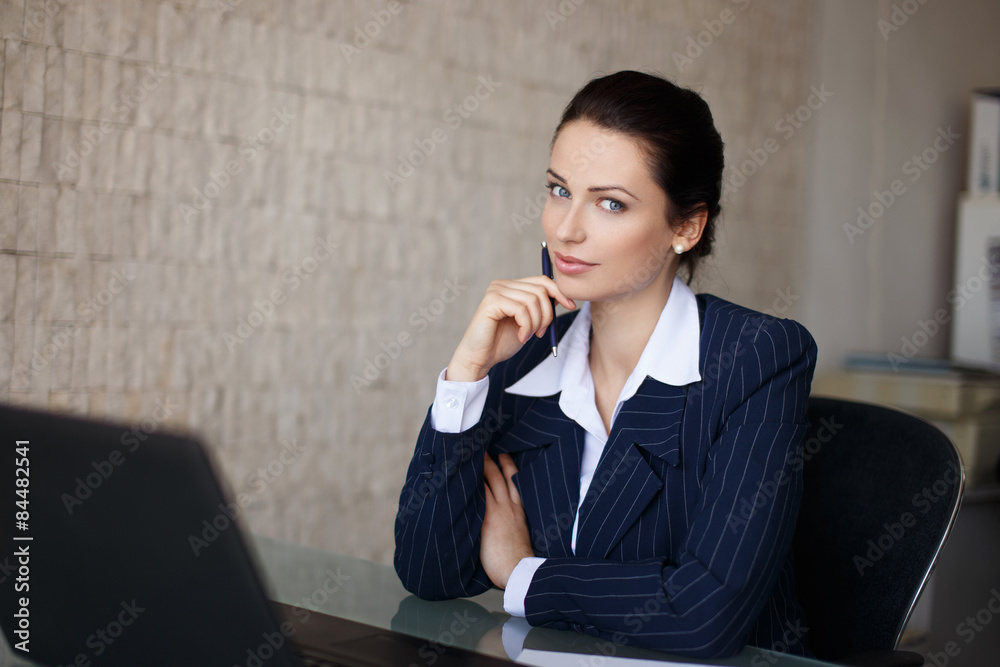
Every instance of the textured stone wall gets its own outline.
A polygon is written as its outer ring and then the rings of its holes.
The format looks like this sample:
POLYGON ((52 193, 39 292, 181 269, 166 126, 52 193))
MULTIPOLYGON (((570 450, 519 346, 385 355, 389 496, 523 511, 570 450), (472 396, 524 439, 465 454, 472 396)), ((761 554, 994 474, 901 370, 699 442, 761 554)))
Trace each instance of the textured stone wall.
POLYGON ((2 7, 2 115, 0 119, 0 400, 122 420, 130 429, 186 428, 205 435, 232 490, 241 494, 249 527, 257 532, 378 560, 391 559, 393 515, 399 487, 438 372, 446 363, 490 279, 535 274, 541 230, 532 201, 542 192, 549 139, 562 107, 594 73, 648 67, 702 92, 712 106, 730 156, 746 181, 733 172, 718 252, 699 287, 756 308, 784 307, 801 271, 793 259, 802 242, 801 168, 809 137, 775 129, 809 97, 808 65, 809 5, 775 0, 481 1, 207 0, 4 0, 2 7), (763 149, 768 159, 758 168, 745 161, 763 149))

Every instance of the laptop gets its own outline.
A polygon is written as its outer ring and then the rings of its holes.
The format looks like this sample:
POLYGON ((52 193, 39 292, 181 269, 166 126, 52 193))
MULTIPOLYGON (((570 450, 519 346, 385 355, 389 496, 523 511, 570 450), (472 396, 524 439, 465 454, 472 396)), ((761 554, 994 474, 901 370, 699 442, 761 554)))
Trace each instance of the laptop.
MULTIPOLYGON (((0 405, 0 625, 15 656, 47 665, 73 666, 136 665, 204 665, 226 667, 281 667, 326 665, 402 667, 427 664, 428 640, 270 601, 240 528, 223 511, 230 502, 220 485, 204 445, 196 438, 177 434, 136 432, 125 426, 0 405)), ((509 666, 508 660, 434 643, 435 665, 509 666)))

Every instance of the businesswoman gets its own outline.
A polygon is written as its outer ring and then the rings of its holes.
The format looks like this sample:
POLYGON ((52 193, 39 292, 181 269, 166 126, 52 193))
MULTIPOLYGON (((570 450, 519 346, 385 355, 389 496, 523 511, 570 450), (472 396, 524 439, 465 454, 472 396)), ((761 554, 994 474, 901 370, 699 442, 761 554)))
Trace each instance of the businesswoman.
POLYGON ((555 132, 546 176, 549 193, 541 220, 556 274, 492 282, 438 382, 437 394, 420 433, 403 488, 395 528, 395 568, 406 589, 430 600, 475 595, 495 586, 504 589, 504 609, 534 625, 571 628, 610 639, 696 657, 729 656, 748 644, 807 655, 803 617, 795 594, 790 544, 801 494, 799 449, 806 427, 806 404, 816 359, 816 343, 799 323, 762 314, 708 294, 694 294, 678 274, 693 275, 698 259, 710 253, 719 206, 724 147, 705 101, 696 94, 652 75, 627 70, 588 82, 569 103, 555 132), (556 326, 559 350, 554 356, 546 331, 556 326), (550 297, 571 311, 554 320, 550 297))

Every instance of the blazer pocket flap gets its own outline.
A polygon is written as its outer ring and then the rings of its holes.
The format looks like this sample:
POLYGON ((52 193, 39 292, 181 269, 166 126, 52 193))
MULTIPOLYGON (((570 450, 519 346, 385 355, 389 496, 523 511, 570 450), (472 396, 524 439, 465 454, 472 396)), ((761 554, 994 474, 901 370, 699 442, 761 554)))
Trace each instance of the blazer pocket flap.
POLYGON ((558 401, 555 397, 536 399, 527 411, 523 413, 497 442, 493 447, 499 452, 511 453, 541 448, 558 441, 577 427, 576 423, 562 412, 558 405, 558 401))
POLYGON ((513 426, 493 445, 492 449, 499 453, 514 453, 547 446, 555 439, 553 435, 540 431, 529 422, 522 420, 513 426))
POLYGON ((680 465, 682 460, 680 443, 678 438, 672 438, 666 442, 652 443, 634 443, 640 448, 649 454, 665 461, 675 467, 680 465))

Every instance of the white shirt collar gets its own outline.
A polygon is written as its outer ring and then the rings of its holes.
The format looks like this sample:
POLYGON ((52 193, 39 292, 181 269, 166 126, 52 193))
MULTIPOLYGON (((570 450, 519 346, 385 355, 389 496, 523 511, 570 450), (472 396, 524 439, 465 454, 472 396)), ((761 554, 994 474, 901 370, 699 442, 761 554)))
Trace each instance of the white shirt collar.
MULTIPOLYGON (((700 325, 697 301, 691 289, 675 275, 666 304, 635 368, 623 387, 618 404, 632 397, 647 376, 666 384, 680 386, 701 380, 699 371, 700 325)), ((505 390, 510 393, 528 396, 549 396, 561 392, 560 407, 569 418, 577 419, 583 401, 589 396, 593 404, 593 382, 589 367, 589 343, 591 323, 590 302, 585 302, 559 344, 557 357, 548 356, 518 381, 505 390)))

